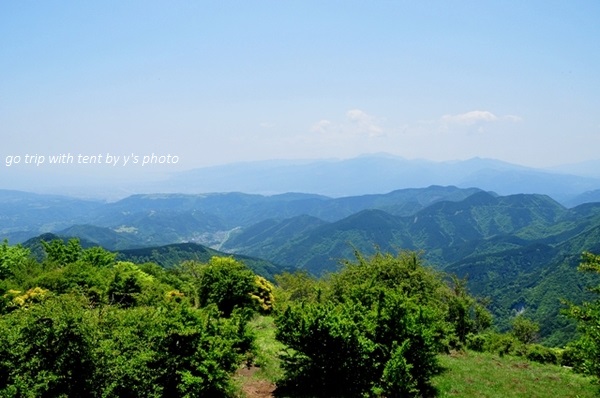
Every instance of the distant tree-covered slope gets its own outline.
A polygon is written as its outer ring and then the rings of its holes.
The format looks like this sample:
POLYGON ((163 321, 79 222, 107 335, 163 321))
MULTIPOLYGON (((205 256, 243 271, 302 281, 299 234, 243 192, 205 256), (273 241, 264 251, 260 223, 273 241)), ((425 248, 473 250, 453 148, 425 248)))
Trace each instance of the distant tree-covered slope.
POLYGON ((111 251, 142 246, 140 239, 132 233, 120 233, 110 228, 91 225, 73 225, 73 226, 57 232, 56 236, 77 237, 84 241, 92 243, 111 251))
POLYGON ((74 224, 81 223, 95 216, 95 212, 105 204, 98 201, 90 201, 55 195, 43 195, 25 192, 0 189, 0 237, 17 236, 26 239, 44 232, 50 232, 65 228, 74 224))
POLYGON ((229 247, 235 247, 237 252, 242 253, 254 253, 253 255, 260 257, 263 255, 271 256, 275 251, 284 251, 292 245, 296 239, 314 229, 327 224, 327 222, 312 216, 302 215, 293 218, 281 220, 269 219, 258 223, 250 227, 235 231, 222 247, 225 251, 229 247))
POLYGON ((577 266, 581 260, 581 252, 589 250, 600 254, 600 222, 595 226, 591 227, 554 246, 541 243, 532 243, 513 249, 467 257, 446 267, 446 271, 468 279, 469 288, 474 294, 491 298, 491 309, 499 317, 500 327, 509 328, 508 320, 517 313, 525 313, 541 325, 540 332, 547 344, 556 345, 563 344, 575 335, 575 325, 560 313, 564 308, 563 300, 579 303, 592 297, 588 287, 593 285, 591 276, 577 272, 577 266))
MULTIPOLYGON (((553 227, 567 217, 568 210, 547 196, 537 195, 517 195, 502 197, 483 192, 478 192, 459 202, 445 201, 437 202, 409 216, 396 216, 382 210, 365 210, 335 222, 325 224, 304 230, 288 231, 291 221, 269 221, 270 230, 261 232, 261 239, 255 239, 256 233, 245 233, 258 227, 246 229, 222 246, 226 250, 262 256, 276 262, 307 269, 317 274, 333 269, 339 259, 349 257, 355 248, 372 254, 377 246, 383 250, 414 249, 426 251, 428 258, 443 267, 470 255, 524 246, 529 242, 550 237, 555 231, 553 227), (275 235, 286 225, 286 241, 284 245, 262 244, 269 241, 268 231, 275 235)), ((565 225, 573 226, 572 220, 565 225)))
POLYGON ((600 189, 594 189, 596 190, 587 191, 570 199, 564 202, 566 206, 572 207, 579 206, 577 205, 588 203, 600 202, 600 189))
POLYGON ((181 243, 162 246, 137 249, 121 250, 117 256, 118 259, 130 261, 138 263, 152 262, 167 268, 170 268, 189 260, 202 262, 206 262, 215 256, 224 257, 230 256, 239 261, 245 264, 256 273, 269 279, 282 270, 271 262, 254 257, 243 255, 226 253, 209 248, 205 246, 193 243, 181 243))
MULTIPOLYGON (((124 250, 111 250, 117 252, 117 259, 123 261, 129 261, 137 263, 144 263, 151 262, 166 268, 171 268, 181 264, 183 261, 191 261, 208 262, 213 256, 224 257, 231 257, 245 264, 256 273, 267 278, 272 280, 274 275, 283 271, 284 269, 267 260, 240 254, 232 254, 212 249, 203 245, 192 243, 181 243, 160 246, 156 246, 124 250)), ((74 236, 58 235, 47 233, 30 239, 22 244, 24 247, 30 250, 33 257, 38 261, 42 261, 46 258, 42 242, 50 242, 54 240, 60 240, 66 243, 74 236)), ((97 242, 79 238, 81 247, 87 248, 98 246, 97 242)))
POLYGON ((309 215, 328 221, 335 221, 366 209, 381 209, 396 215, 408 215, 438 201, 458 201, 482 190, 475 188, 461 189, 454 187, 431 186, 427 188, 398 190, 385 194, 364 195, 336 198, 332 198, 318 195, 291 193, 269 196, 255 195, 233 192, 192 195, 172 194, 160 194, 134 195, 105 207, 102 222, 112 224, 123 215, 157 213, 166 211, 177 212, 199 212, 216 217, 224 223, 225 227, 248 226, 269 218, 289 218, 301 215, 309 215))

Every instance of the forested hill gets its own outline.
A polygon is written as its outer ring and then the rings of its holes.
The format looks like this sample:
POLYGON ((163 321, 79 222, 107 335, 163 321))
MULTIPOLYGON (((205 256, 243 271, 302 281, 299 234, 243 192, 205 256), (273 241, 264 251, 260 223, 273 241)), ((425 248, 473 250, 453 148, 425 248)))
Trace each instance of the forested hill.
POLYGON ((117 259, 141 263, 150 262, 155 263, 167 268, 175 267, 185 261, 207 262, 213 257, 217 256, 222 257, 231 256, 236 260, 244 263, 253 271, 257 274, 272 280, 275 274, 281 272, 281 269, 268 261, 257 258, 240 254, 233 255, 225 253, 194 243, 181 243, 157 247, 123 250, 118 253, 117 259))
MULTIPOLYGON (((120 261, 131 261, 139 264, 150 263, 157 264, 167 269, 176 267, 187 261, 192 261, 205 263, 215 256, 220 257, 230 257, 245 264, 255 273, 271 280, 273 279, 274 275, 282 271, 282 268, 276 266, 269 261, 246 255, 225 253, 196 243, 181 243, 161 246, 135 249, 123 250, 116 253, 116 258, 120 261)), ((37 261, 43 261, 45 258, 44 248, 42 242, 50 242, 57 240, 67 243, 72 237, 59 236, 51 233, 47 233, 31 239, 23 243, 22 246, 28 249, 37 261)), ((91 248, 97 245, 89 240, 77 238, 83 248, 91 248)))
POLYGON ((581 208, 567 209, 548 197, 541 195, 515 195, 500 197, 484 192, 478 192, 461 201, 443 201, 435 203, 408 216, 401 216, 377 209, 364 210, 337 221, 328 223, 316 218, 299 217, 280 220, 273 219, 237 231, 221 246, 225 250, 242 252, 263 257, 282 264, 292 264, 318 274, 335 266, 337 259, 348 258, 356 248, 371 254, 377 246, 384 250, 407 248, 425 251, 428 259, 442 268, 474 256, 517 248, 540 242, 551 245, 559 244, 600 223, 599 205, 584 205, 586 212, 581 208), (282 245, 274 245, 269 242, 276 238, 282 245))

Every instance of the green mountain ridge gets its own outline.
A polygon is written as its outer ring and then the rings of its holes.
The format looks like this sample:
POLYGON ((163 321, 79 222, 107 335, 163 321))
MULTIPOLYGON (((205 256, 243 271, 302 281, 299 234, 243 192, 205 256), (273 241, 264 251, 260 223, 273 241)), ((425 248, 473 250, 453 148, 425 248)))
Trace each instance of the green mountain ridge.
POLYGON ((269 218, 284 219, 308 214, 328 222, 337 221, 365 209, 378 208, 397 215, 408 215, 440 200, 461 200, 480 190, 476 188, 462 189, 454 187, 431 186, 427 188, 397 190, 386 194, 375 194, 350 197, 334 198, 311 194, 291 193, 268 196, 235 192, 200 194, 142 194, 134 195, 113 203, 93 202, 66 198, 63 204, 57 196, 31 194, 14 191, 0 191, 0 219, 0 237, 8 238, 12 243, 19 243, 42 233, 51 232, 56 233, 75 225, 91 225, 109 228, 119 233, 129 234, 123 243, 128 242, 133 247, 191 241, 216 247, 237 228, 250 226, 269 218))
MULTIPOLYGON (((301 253, 312 253, 318 260, 311 260, 311 270, 318 274, 332 266, 331 259, 340 259, 352 254, 353 247, 366 252, 373 252, 376 245, 383 250, 396 250, 401 248, 425 250, 430 258, 441 262, 440 266, 445 266, 458 259, 443 254, 457 252, 464 256, 466 248, 472 246, 472 242, 483 242, 491 238, 511 235, 528 241, 545 238, 546 229, 550 228, 567 210, 549 197, 541 195, 517 195, 505 197, 498 197, 488 193, 478 192, 462 201, 456 202, 449 201, 437 202, 410 216, 397 216, 378 209, 364 210, 341 220, 317 227, 302 234, 288 235, 288 245, 285 249, 277 247, 271 256, 265 256, 281 263, 286 259, 298 258, 301 253), (346 242, 346 247, 336 244, 337 251, 327 244, 332 241, 346 242)), ((260 250, 265 255, 265 251, 261 244, 261 240, 242 240, 246 236, 242 233, 224 243, 223 248, 236 252, 241 245, 248 254, 260 250)), ((304 263, 296 261, 293 265, 302 268, 304 263)))

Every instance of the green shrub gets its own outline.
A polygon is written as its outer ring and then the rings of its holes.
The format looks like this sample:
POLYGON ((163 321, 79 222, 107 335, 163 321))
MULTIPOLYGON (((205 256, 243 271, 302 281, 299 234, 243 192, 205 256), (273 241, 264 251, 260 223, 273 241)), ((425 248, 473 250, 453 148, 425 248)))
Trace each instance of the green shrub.
POLYGON ((491 333, 487 334, 488 339, 484 350, 488 352, 495 353, 501 356, 506 355, 516 355, 518 351, 522 349, 522 344, 511 334, 491 333))
POLYGON ((0 395, 4 396, 9 392, 15 396, 31 397, 42 396, 90 396, 93 392, 95 335, 90 320, 90 314, 84 311, 80 301, 73 297, 51 298, 33 306, 16 310, 0 318, 0 375, 0 395))
POLYGON ((210 304, 215 304, 224 316, 230 316, 235 308, 254 307, 255 303, 252 294, 256 291, 255 275, 246 265, 230 257, 212 257, 208 264, 203 264, 198 267, 198 275, 194 278, 193 283, 196 287, 196 291, 198 296, 199 306, 206 306, 210 304))
POLYGON ((292 304, 276 318, 276 338, 290 348, 282 358, 285 378, 280 385, 281 389, 314 396, 340 396, 357 397, 380 394, 391 397, 402 396, 418 396, 428 390, 430 378, 439 370, 437 356, 450 329, 444 321, 444 317, 436 303, 440 303, 443 296, 438 290, 443 284, 419 264, 417 257, 405 254, 397 258, 385 255, 376 255, 370 260, 360 259, 360 263, 350 266, 337 275, 332 276, 333 292, 322 302, 292 304))
POLYGON ((15 269, 28 262, 30 254, 30 250, 19 245, 15 246, 9 246, 7 240, 4 240, 2 244, 0 244, 0 280, 13 276, 15 269))
POLYGON ((265 311, 270 310, 273 303, 270 286, 264 279, 258 288, 255 275, 241 264, 229 258, 214 258, 207 264, 201 264, 186 274, 167 271, 153 264, 138 265, 128 262, 115 262, 115 255, 99 248, 83 249, 76 239, 67 243, 57 240, 43 245, 48 258, 41 264, 27 257, 29 252, 18 247, 14 250, 5 243, 0 245, 0 377, 0 397, 73 397, 78 396, 110 398, 125 397, 232 397, 234 388, 231 376, 253 348, 254 337, 246 325, 257 304, 249 294, 256 291, 265 311))
POLYGON ((309 274, 304 270, 298 270, 293 273, 285 272, 275 275, 276 287, 275 285, 276 308, 283 309, 287 306, 295 302, 319 302, 322 289, 323 282, 318 280, 309 274))
POLYGON ((529 360, 540 363, 545 363, 558 364, 560 358, 556 350, 537 344, 532 344, 527 346, 527 349, 525 357, 529 360))
POLYGON ((515 337, 519 341, 524 344, 528 344, 532 343, 537 340, 537 338, 540 328, 539 324, 527 318, 523 315, 517 315, 512 322, 512 333, 515 337))
POLYGON ((561 365, 565 366, 572 367, 574 371, 581 373, 587 373, 586 362, 586 356, 585 347, 584 343, 580 340, 576 340, 568 344, 564 349, 561 356, 561 365))
POLYGON ((489 344, 489 339, 488 335, 484 334, 474 334, 470 333, 472 334, 467 335, 466 342, 467 348, 471 349, 471 350, 479 352, 484 352, 486 348, 489 344))
POLYGON ((0 396, 49 397, 69 396, 110 397, 138 396, 151 397, 166 397, 201 396, 222 397, 231 396, 231 374, 239 365, 252 345, 253 338, 246 327, 248 315, 234 311, 229 318, 222 318, 215 305, 202 310, 172 302, 163 307, 140 306, 134 307, 106 306, 91 309, 85 297, 70 295, 53 296, 26 309, 18 309, 0 318, 0 396))
POLYGON ((407 339, 399 346, 395 344, 390 358, 387 362, 384 368, 380 387, 375 389, 376 392, 390 398, 397 398, 411 396, 415 396, 419 393, 416 382, 412 375, 413 365, 407 362, 407 353, 410 348, 410 344, 407 339))
POLYGON ((366 314, 362 309, 355 309, 352 304, 338 305, 327 303, 290 307, 276 319, 277 331, 276 337, 291 349, 282 358, 287 380, 283 383, 282 387, 322 396, 332 396, 336 394, 350 394, 368 390, 372 381, 372 359, 375 355, 376 345, 364 335, 363 325, 368 321, 364 318, 366 314))

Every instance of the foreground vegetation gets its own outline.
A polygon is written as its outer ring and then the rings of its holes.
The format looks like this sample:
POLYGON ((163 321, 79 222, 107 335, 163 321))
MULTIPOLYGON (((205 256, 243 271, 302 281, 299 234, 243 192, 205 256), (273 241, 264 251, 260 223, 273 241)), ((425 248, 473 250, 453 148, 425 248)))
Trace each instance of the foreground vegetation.
POLYGON ((131 397, 226 396, 234 394, 230 377, 252 350, 253 339, 245 326, 253 311, 261 311, 270 305, 270 284, 231 258, 214 258, 207 264, 185 263, 170 273, 153 264, 137 264, 115 261, 115 255, 99 248, 84 249, 74 240, 65 243, 59 240, 44 244, 47 258, 40 264, 29 257, 27 251, 19 247, 0 246, 0 271, 2 275, 0 313, 0 395, 4 397, 131 397))
MULTIPOLYGON (((255 375, 276 384, 278 395, 334 397, 493 396, 492 391, 504 386, 513 394, 544 397, 544 388, 528 386, 544 380, 546 390, 559 395, 566 389, 584 397, 595 389, 582 377, 557 367, 566 364, 593 376, 600 376, 598 355, 600 343, 595 326, 600 318, 600 305, 570 306, 569 313, 580 321, 583 338, 565 349, 552 349, 534 343, 539 326, 523 316, 515 317, 510 334, 495 333, 491 316, 482 301, 469 296, 464 279, 448 278, 423 264, 419 254, 405 251, 396 256, 379 252, 368 258, 356 252, 355 261, 347 261, 339 271, 317 279, 304 272, 276 275, 274 285, 231 257, 214 257, 205 263, 186 261, 168 270, 151 263, 137 264, 116 260, 116 255, 98 247, 83 249, 77 240, 43 242, 44 259, 36 262, 26 248, 0 244, 0 397, 193 397, 197 396, 232 397, 241 395, 239 381, 232 376, 242 368, 261 368, 255 375), (554 364, 540 367, 531 361, 554 364)), ((598 257, 587 255, 582 268, 600 270, 598 257)))
MULTIPOLYGON (((574 372, 570 368, 555 364, 539 363, 523 357, 486 352, 482 353, 467 349, 438 354, 440 372, 431 378, 431 396, 442 397, 477 397, 481 398, 528 397, 598 397, 600 391, 598 386, 591 377, 574 372)), ((250 323, 250 327, 255 333, 260 354, 255 363, 258 368, 257 372, 243 381, 252 385, 274 385, 284 377, 279 354, 285 347, 275 339, 275 326, 272 316, 257 316, 250 323)))

